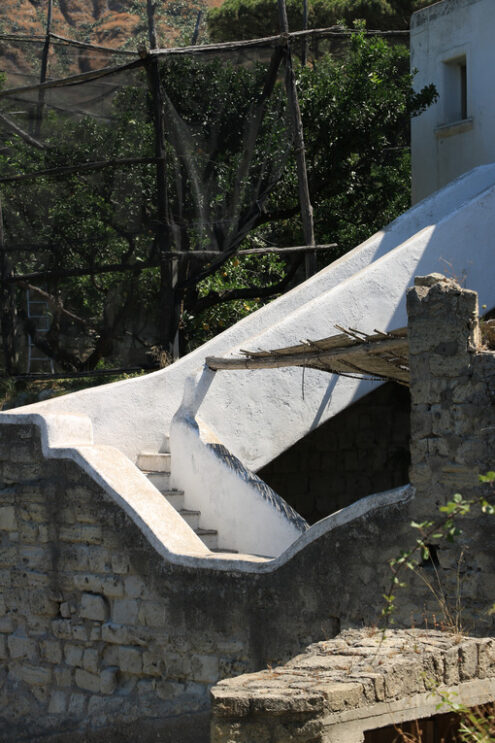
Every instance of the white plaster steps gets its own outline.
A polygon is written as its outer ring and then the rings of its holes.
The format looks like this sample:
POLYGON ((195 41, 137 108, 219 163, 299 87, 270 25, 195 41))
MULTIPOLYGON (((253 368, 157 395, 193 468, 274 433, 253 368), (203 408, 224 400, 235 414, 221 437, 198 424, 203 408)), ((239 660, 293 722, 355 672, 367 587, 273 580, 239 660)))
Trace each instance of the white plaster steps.
MULTIPOLYGON (((138 455, 137 465, 143 472, 151 483, 158 489, 171 505, 175 508, 208 548, 213 551, 220 551, 218 547, 218 530, 200 527, 201 511, 186 509, 184 503, 184 491, 170 489, 171 456, 170 452, 143 452, 138 455)), ((237 550, 229 549, 220 552, 231 553, 236 553, 237 550)))

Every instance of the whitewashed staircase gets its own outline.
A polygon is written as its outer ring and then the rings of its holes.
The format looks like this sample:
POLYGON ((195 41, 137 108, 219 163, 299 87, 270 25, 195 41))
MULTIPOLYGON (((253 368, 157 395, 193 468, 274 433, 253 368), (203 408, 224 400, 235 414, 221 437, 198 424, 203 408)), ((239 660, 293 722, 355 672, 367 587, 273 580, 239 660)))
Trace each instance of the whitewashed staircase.
POLYGON ((218 549, 218 531, 201 525, 201 511, 185 509, 183 491, 170 488, 171 456, 170 452, 143 452, 138 455, 137 466, 141 469, 148 479, 162 494, 167 500, 179 513, 198 536, 211 551, 234 553, 238 551, 233 549, 218 549))

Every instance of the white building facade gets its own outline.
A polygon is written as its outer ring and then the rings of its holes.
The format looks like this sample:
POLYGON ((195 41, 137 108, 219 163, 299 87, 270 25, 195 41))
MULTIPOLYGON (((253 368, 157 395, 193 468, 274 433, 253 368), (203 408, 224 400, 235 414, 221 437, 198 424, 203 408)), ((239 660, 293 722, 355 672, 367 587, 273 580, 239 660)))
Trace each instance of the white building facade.
POLYGON ((429 83, 434 83, 439 94, 438 101, 423 114, 412 121, 412 201, 415 203, 476 166, 495 162, 495 0, 444 0, 413 14, 411 22, 411 68, 417 70, 414 83, 417 90, 429 83))

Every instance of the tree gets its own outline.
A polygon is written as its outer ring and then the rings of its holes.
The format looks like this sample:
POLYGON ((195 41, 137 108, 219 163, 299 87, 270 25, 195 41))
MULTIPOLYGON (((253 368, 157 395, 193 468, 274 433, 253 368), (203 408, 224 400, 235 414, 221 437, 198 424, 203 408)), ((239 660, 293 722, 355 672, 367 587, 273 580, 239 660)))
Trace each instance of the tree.
MULTIPOLYGON (((391 30, 408 29, 410 16, 414 11, 431 4, 431 0, 308 0, 308 28, 326 28, 341 23, 351 27, 356 19, 364 20, 369 29, 391 30)), ((207 15, 208 32, 212 41, 218 42, 256 38, 278 34, 280 30, 277 3, 272 0, 226 0, 219 7, 210 9, 207 15)), ((303 5, 301 0, 287 0, 287 7, 290 31, 302 30, 303 25, 303 5)))
MULTIPOLYGON (((173 296, 185 348, 202 340, 289 286, 297 270, 298 260, 238 258, 235 251, 252 243, 301 244, 297 182, 286 112, 285 92, 277 77, 277 49, 269 62, 247 66, 217 60, 204 63, 185 58, 162 64, 160 75, 165 94, 167 183, 167 227, 171 245, 185 253, 178 262, 179 280, 173 296), (203 249, 213 250, 215 258, 204 259, 203 249)), ((87 172, 73 172, 57 180, 50 176, 4 185, 6 229, 9 245, 28 244, 28 248, 16 255, 16 273, 30 273, 48 269, 51 275, 38 280, 37 287, 48 295, 54 318, 51 332, 34 340, 66 369, 94 368, 95 364, 117 358, 116 337, 129 338, 149 351, 158 344, 160 317, 156 307, 159 288, 157 244, 157 196, 154 164, 144 163, 87 172), (34 235, 43 252, 30 250, 34 235), (96 270, 103 265, 115 268, 102 274, 96 270)), ((405 209, 408 199, 408 117, 423 110, 435 97, 432 87, 413 93, 405 49, 360 34, 353 36, 345 56, 323 58, 315 66, 297 70, 310 179, 319 242, 337 242, 342 253, 405 209)), ((16 135, 8 137, 0 162, 4 174, 23 173, 91 161, 154 157, 152 113, 144 75, 139 75, 116 95, 111 113, 104 120, 93 117, 64 117, 52 112, 44 121, 45 149, 35 149, 16 135)))

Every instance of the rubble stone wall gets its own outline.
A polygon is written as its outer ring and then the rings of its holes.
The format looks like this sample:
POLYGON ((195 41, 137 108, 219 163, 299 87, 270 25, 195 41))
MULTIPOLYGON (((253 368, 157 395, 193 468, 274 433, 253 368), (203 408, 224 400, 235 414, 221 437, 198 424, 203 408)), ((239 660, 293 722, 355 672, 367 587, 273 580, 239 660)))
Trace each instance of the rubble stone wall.
MULTIPOLYGON (((491 469, 494 431, 495 357, 477 346, 476 296, 447 281, 419 282, 409 295, 412 393, 412 479, 417 495, 364 500, 314 526, 301 539, 305 543, 264 571, 214 570, 196 557, 179 566, 161 556, 119 504, 73 461, 43 457, 37 425, 0 425, 0 741, 127 741, 206 742, 209 689, 218 680, 284 662, 310 643, 334 637, 341 628, 378 625, 382 620, 383 594, 390 589, 390 560, 414 543, 417 535, 410 522, 431 513, 457 490, 467 496, 478 492, 477 473, 491 469)), ((463 535, 452 545, 438 544, 438 565, 424 564, 425 577, 441 581, 449 612, 455 607, 460 574, 464 628, 478 634, 493 635, 492 603, 495 572, 495 519, 474 509, 462 520, 463 535)), ((406 575, 407 588, 397 591, 395 618, 397 626, 453 622, 456 613, 442 612, 421 577, 406 575)))
POLYGON ((410 401, 408 389, 391 382, 378 387, 306 436, 257 473, 264 480, 305 518, 312 523, 370 494, 394 488, 409 482, 409 423, 410 401))
POLYGON ((321 606, 312 617, 305 607, 305 597, 288 572, 274 581, 272 576, 250 575, 176 566, 163 559, 122 509, 72 461, 43 458, 38 427, 34 425, 4 425, 0 427, 0 741, 51 739, 70 741, 109 740, 109 729, 116 740, 191 741, 199 743, 207 739, 207 713, 210 687, 215 681, 287 658, 311 637, 334 636, 339 623, 321 606), (280 627, 280 611, 287 617, 280 627), (298 612, 289 611, 295 600, 298 612))

